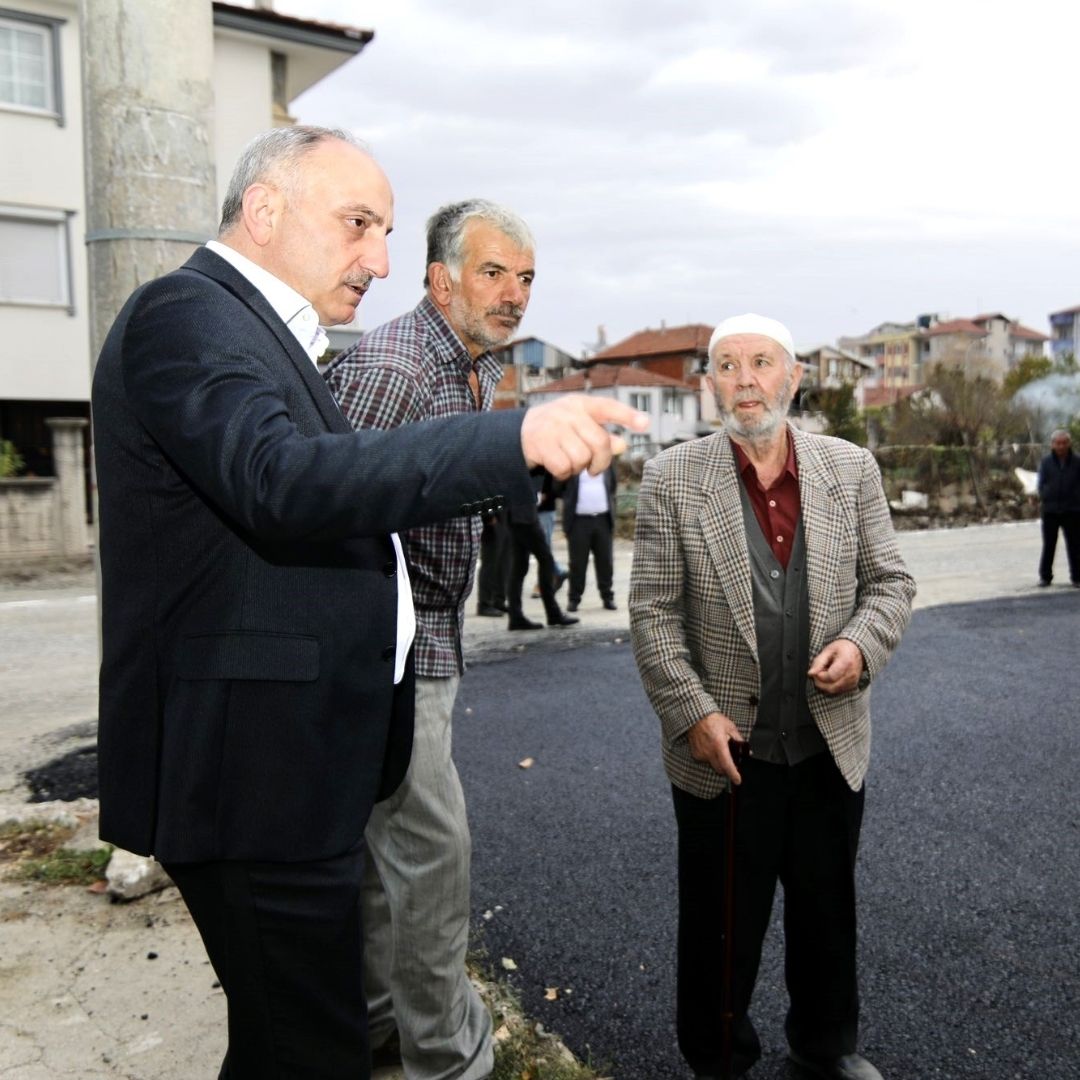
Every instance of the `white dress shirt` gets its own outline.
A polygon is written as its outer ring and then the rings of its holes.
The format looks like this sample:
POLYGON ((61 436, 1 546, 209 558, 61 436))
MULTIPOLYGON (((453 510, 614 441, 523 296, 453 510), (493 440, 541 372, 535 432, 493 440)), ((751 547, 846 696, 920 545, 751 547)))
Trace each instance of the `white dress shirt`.
POLYGON ((575 510, 576 514, 582 516, 602 514, 609 511, 606 478, 605 471, 593 477, 586 469, 579 475, 578 494, 575 510))
MULTIPOLYGON (((328 347, 329 339, 320 324, 314 308, 303 296, 272 274, 232 248, 212 239, 204 246, 228 263, 248 280, 263 296, 292 333, 314 365, 328 347)), ((394 682, 399 683, 403 677, 407 658, 416 633, 416 621, 409 575, 400 539, 396 533, 391 533, 398 570, 398 595, 394 682)))

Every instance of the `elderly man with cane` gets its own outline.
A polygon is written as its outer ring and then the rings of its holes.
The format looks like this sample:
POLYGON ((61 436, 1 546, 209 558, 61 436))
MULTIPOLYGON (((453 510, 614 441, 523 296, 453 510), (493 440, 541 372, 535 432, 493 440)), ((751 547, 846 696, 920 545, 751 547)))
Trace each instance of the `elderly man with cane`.
POLYGON ((724 430, 666 451, 647 463, 639 495, 630 606, 633 646, 645 689, 661 722, 663 755, 672 788, 678 832, 679 905, 677 1023, 680 1049, 698 1080, 746 1074, 762 1051, 748 1011, 777 880, 784 886, 786 978, 790 1004, 785 1027, 791 1060, 808 1075, 836 1080, 882 1080, 879 1071, 856 1051, 858 1018, 854 870, 870 744, 869 686, 893 653, 909 620, 915 585, 898 552, 876 463, 869 452, 841 440, 803 433, 784 420, 801 376, 790 332, 776 320, 746 314, 722 321, 710 340, 711 383, 724 430), (730 852, 735 925, 727 937, 733 958, 730 988, 721 985, 725 867, 730 852), (726 837, 730 785, 739 792, 732 844, 726 837), (732 743, 749 752, 737 765, 732 743), (729 992, 729 1023, 721 1022, 729 992))

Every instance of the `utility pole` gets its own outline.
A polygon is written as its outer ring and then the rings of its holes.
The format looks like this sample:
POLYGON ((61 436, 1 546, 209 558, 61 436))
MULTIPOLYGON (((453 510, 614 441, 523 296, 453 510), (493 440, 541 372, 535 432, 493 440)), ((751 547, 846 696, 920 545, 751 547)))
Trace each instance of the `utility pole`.
POLYGON ((211 0, 79 0, 82 36, 88 271, 90 299, 90 355, 94 365, 112 321, 130 292, 138 285, 180 265, 194 248, 216 232, 216 190, 213 151, 213 14, 211 0))
MULTIPOLYGON (((210 0, 80 0, 90 338, 90 362, 93 369, 111 324, 130 293, 139 285, 181 265, 194 248, 216 233, 216 192, 213 133, 213 8, 210 0)), ((92 516, 97 525, 96 476, 91 448, 92 516)), ((99 552, 95 542, 98 597, 101 593, 99 552)), ((99 603, 99 654, 102 640, 99 603)))

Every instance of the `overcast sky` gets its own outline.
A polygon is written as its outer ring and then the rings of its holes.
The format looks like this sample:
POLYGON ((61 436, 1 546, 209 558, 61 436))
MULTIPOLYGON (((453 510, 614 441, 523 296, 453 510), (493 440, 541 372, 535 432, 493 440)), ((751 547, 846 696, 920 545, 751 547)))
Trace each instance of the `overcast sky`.
POLYGON ((368 141, 396 188, 391 278, 375 284, 362 304, 362 322, 371 327, 413 306, 420 296, 426 217, 441 203, 476 195, 502 201, 526 217, 537 239, 537 282, 522 329, 579 356, 603 324, 610 344, 646 326, 707 322, 750 309, 784 320, 801 348, 930 311, 957 317, 998 310, 1046 333, 1048 312, 1080 304, 1080 130, 1076 73, 1080 55, 1080 5, 1047 0, 1005 3, 965 0, 575 0, 496 4, 474 0, 275 0, 279 12, 373 29, 376 37, 366 49, 293 105, 302 121, 346 126, 368 141))

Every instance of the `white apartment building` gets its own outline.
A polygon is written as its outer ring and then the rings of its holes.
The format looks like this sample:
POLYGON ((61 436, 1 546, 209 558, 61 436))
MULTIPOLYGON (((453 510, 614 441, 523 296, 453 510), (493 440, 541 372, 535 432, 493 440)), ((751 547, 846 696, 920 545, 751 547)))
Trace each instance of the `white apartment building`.
MULTIPOLYGON (((14 441, 31 471, 45 476, 52 472, 46 416, 87 416, 91 372, 88 310, 79 9, 78 0, 0 0, 0 438, 14 441)), ((214 141, 218 205, 239 150, 260 130, 291 123, 287 105, 304 91, 356 55, 374 37, 371 31, 323 24, 281 15, 271 10, 214 2, 214 141)))

